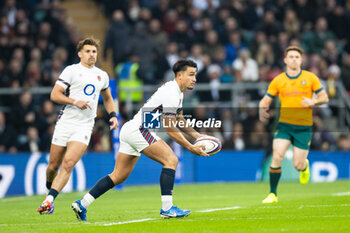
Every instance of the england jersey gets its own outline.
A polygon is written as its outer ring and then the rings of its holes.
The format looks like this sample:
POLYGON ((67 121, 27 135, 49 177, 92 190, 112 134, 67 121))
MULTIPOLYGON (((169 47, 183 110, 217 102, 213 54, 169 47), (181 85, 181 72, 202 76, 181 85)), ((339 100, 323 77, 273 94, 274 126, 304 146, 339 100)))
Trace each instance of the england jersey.
POLYGON ((63 122, 67 123, 78 124, 93 123, 96 116, 98 102, 99 96, 101 91, 106 90, 109 86, 109 78, 107 73, 100 69, 96 67, 90 68, 84 67, 81 63, 77 63, 66 67, 61 74, 55 84, 62 86, 65 90, 65 95, 76 100, 88 101, 92 109, 88 108, 84 110, 82 110, 73 105, 68 104, 63 106, 58 117, 58 123, 63 122))
POLYGON ((133 118, 132 121, 140 127, 142 126, 143 122, 143 111, 151 111, 155 112, 158 111, 164 115, 174 116, 182 110, 183 94, 180 89, 179 86, 175 80, 166 83, 160 87, 158 89, 148 100, 133 118))

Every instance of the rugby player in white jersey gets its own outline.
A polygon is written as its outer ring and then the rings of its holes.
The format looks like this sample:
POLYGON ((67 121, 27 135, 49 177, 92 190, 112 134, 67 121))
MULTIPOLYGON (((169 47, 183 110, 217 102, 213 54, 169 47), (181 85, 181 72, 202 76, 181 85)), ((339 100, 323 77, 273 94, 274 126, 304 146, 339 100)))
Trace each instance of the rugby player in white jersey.
POLYGON ((54 200, 66 184, 75 165, 81 158, 86 150, 89 143, 96 115, 98 100, 101 92, 105 108, 110 117, 110 129, 116 129, 118 126, 114 103, 109 87, 109 78, 107 73, 95 66, 99 42, 92 38, 86 38, 78 43, 77 48, 80 63, 67 66, 60 75, 51 93, 50 99, 54 102, 64 105, 58 117, 53 135, 50 151, 50 157, 48 166, 46 172, 46 185, 49 190, 48 194, 43 202, 37 210, 41 214, 51 214, 54 209, 54 200), (61 165, 61 170, 57 175, 57 172, 61 165))
POLYGON ((122 128, 120 134, 120 148, 116 160, 114 171, 108 175, 99 180, 95 185, 83 198, 72 203, 72 208, 75 213, 78 220, 86 221, 87 207, 97 198, 116 185, 123 183, 129 176, 139 158, 141 153, 155 161, 163 165, 160 177, 161 197, 162 207, 160 213, 161 217, 165 218, 176 217, 183 217, 188 215, 192 212, 188 210, 183 210, 173 205, 172 191, 174 186, 175 172, 178 162, 178 158, 170 147, 154 133, 143 127, 143 110, 152 110, 154 118, 162 114, 164 119, 170 127, 166 128, 167 134, 176 142, 193 153, 199 156, 209 156, 202 150, 202 146, 196 146, 191 144, 185 137, 185 136, 194 140, 203 136, 190 127, 186 127, 180 128, 181 132, 170 122, 184 121, 182 113, 183 92, 188 89, 193 89, 196 82, 197 64, 190 60, 180 60, 174 64, 173 69, 175 75, 175 79, 166 83, 157 90, 144 105, 134 117, 133 119, 125 123, 122 128))

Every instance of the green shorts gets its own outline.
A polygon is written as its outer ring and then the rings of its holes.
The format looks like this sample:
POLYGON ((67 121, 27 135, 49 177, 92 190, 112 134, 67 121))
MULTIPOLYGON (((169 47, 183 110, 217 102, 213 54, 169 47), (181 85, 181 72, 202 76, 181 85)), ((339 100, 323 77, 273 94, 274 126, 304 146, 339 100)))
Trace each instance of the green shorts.
POLYGON ((291 141, 292 145, 302 149, 308 150, 310 149, 312 134, 312 126, 306 126, 296 125, 279 122, 277 128, 277 129, 274 134, 274 138, 286 139, 290 141, 291 141))

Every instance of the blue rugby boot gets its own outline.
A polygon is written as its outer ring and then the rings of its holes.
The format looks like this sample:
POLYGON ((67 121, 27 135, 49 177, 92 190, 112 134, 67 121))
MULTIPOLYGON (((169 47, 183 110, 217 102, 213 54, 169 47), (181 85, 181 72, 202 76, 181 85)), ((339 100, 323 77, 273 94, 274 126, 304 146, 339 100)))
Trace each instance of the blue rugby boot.
POLYGON ((163 218, 176 218, 185 217, 189 215, 190 215, 191 211, 189 210, 182 210, 180 209, 176 206, 172 206, 169 210, 165 211, 162 208, 160 211, 160 216, 163 218))
POLYGON ((76 200, 78 201, 73 202, 71 208, 72 206, 72 209, 75 213, 76 214, 76 218, 80 221, 87 221, 87 215, 86 217, 87 212, 86 208, 83 207, 80 200, 76 200))

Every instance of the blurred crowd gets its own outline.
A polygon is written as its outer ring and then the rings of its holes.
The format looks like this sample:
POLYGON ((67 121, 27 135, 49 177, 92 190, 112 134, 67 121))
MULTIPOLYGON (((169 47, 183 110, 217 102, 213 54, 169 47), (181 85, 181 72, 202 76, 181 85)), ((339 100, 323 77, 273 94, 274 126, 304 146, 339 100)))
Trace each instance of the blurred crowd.
MULTIPOLYGON (((117 1, 103 0, 95 0, 100 8, 110 20, 110 24, 103 48, 104 59, 112 50, 115 75, 120 87, 154 84, 158 85, 172 78, 171 66, 180 58, 188 58, 194 60, 198 65, 197 83, 206 83, 211 87, 210 91, 194 91, 186 94, 185 101, 194 103, 196 107, 191 113, 198 119, 212 117, 223 120, 224 130, 212 130, 206 133, 215 135, 222 140, 225 148, 241 150, 246 149, 263 149, 270 146, 273 126, 273 122, 266 126, 257 120, 257 109, 250 105, 257 102, 265 93, 265 89, 253 90, 240 90, 239 94, 241 109, 231 109, 221 106, 213 111, 201 103, 222 103, 231 99, 231 92, 217 90, 220 86, 237 83, 261 83, 272 80, 276 75, 283 71, 283 50, 290 45, 297 45, 303 48, 305 52, 303 67, 319 76, 331 99, 339 95, 334 85, 334 81, 341 81, 350 95, 350 21, 350 1, 344 0, 252 0, 248 1, 238 0, 122 0, 117 1)), ((57 0, 48 1, 32 0, 0 0, 0 87, 14 88, 21 87, 51 87, 65 66, 78 62, 75 47, 81 36, 57 0)), ((46 95, 36 95, 27 91, 21 94, 0 99, 0 106, 3 110, 0 114, 0 152, 33 151, 48 151, 57 110, 46 95)), ((347 132, 335 132, 334 128, 329 128, 328 119, 333 119, 338 111, 327 107, 314 112, 315 130, 311 149, 324 150, 350 150, 350 140, 347 132)), ((89 150, 97 151, 107 151, 111 149, 105 112, 99 111, 89 150)), ((143 103, 147 97, 144 93, 133 92, 131 98, 134 103, 143 103)), ((127 119, 128 114, 124 105, 127 95, 121 91, 120 96, 123 120, 127 119)))

